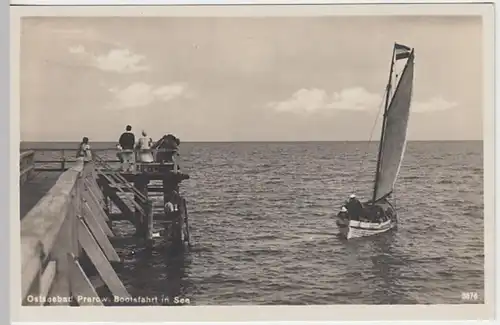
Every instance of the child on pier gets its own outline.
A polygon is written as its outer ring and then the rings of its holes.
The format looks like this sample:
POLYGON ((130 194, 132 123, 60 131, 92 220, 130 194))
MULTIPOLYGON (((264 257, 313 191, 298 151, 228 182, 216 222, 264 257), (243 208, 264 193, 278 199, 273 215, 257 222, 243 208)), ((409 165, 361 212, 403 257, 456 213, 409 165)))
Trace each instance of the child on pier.
POLYGON ((90 146, 88 137, 83 137, 82 141, 79 145, 79 147, 77 153, 77 158, 83 157, 85 162, 92 160, 92 155, 91 148, 90 146))

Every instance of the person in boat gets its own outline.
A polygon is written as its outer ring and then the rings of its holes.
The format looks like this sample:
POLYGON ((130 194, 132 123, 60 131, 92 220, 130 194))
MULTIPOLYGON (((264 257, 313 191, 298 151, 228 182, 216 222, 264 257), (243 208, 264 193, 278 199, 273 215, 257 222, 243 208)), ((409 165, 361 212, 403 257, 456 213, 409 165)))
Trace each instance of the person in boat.
POLYGON ((385 212, 385 214, 387 217, 387 219, 393 220, 394 218, 394 212, 392 208, 388 207, 385 212))
POLYGON ((77 154, 77 158, 79 158, 83 157, 84 161, 87 162, 91 160, 92 160, 92 155, 91 148, 90 146, 88 137, 83 137, 78 149, 77 154))
POLYGON ((362 214, 363 210, 363 206, 359 200, 357 199, 355 194, 351 194, 349 199, 347 203, 346 202, 346 207, 351 218, 351 219, 355 220, 359 220, 362 214))
POLYGON ((337 217, 336 224, 340 227, 345 227, 349 225, 349 217, 347 208, 344 206, 342 206, 340 211, 337 215, 337 217))
POLYGON ((134 151, 135 141, 135 136, 132 132, 132 127, 129 125, 126 126, 126 132, 122 133, 119 139, 119 144, 122 149, 121 153, 122 169, 123 172, 132 172, 135 167, 135 155, 134 151))
POLYGON ((375 222, 379 223, 383 222, 385 213, 382 207, 378 205, 374 205, 375 222))
POLYGON ((139 138, 136 148, 140 151, 138 156, 140 161, 146 163, 150 163, 154 161, 154 158, 152 153, 151 148, 153 144, 153 140, 151 138, 147 137, 147 133, 143 129, 142 133, 142 137, 139 138))
POLYGON ((342 206, 340 212, 338 213, 338 217, 343 220, 349 219, 348 211, 346 207, 344 206, 342 206))

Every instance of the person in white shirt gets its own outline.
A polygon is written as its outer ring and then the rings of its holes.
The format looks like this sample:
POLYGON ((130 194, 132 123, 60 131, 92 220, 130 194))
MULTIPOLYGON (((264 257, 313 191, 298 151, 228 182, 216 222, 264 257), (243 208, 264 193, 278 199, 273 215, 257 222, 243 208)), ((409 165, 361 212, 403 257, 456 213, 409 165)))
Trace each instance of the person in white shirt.
POLYGON ((137 148, 139 151, 139 161, 142 162, 148 163, 149 162, 154 162, 154 158, 151 149, 153 142, 151 138, 147 137, 147 133, 144 131, 142 131, 142 137, 138 139, 137 148))

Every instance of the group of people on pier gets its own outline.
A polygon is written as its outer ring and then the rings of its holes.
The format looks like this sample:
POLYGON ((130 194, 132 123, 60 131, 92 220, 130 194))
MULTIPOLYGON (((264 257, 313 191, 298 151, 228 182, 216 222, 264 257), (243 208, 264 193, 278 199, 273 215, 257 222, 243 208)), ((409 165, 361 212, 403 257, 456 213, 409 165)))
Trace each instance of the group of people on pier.
MULTIPOLYGON (((124 132, 120 135, 116 148, 118 149, 117 156, 120 162, 120 172, 125 173, 136 172, 136 162, 147 163, 166 163, 175 162, 175 156, 181 141, 172 134, 165 135, 155 143, 143 129, 140 136, 137 140, 135 135, 132 131, 132 125, 127 125, 124 132)), ((175 173, 166 175, 169 177, 163 180, 164 203, 163 203, 165 219, 165 229, 164 236, 168 241, 177 242, 182 242, 189 241, 189 232, 187 228, 187 217, 185 201, 179 192, 179 188, 178 184, 183 180, 189 178, 189 175, 180 173, 176 163, 177 168, 174 168, 175 173)), ((77 157, 82 157, 87 161, 92 160, 92 152, 88 137, 84 137, 79 145, 77 152, 77 157)))
POLYGON ((156 156, 156 161, 161 162, 171 162, 174 158, 174 154, 180 143, 179 139, 172 135, 164 135, 159 141, 155 142, 147 135, 146 131, 142 131, 141 136, 137 141, 130 125, 127 125, 125 132, 121 134, 117 146, 118 151, 117 156, 121 163, 123 171, 131 171, 135 169, 135 162, 148 163, 154 162, 155 158, 153 154, 153 149, 172 149, 168 152, 158 152, 156 156))
POLYGON ((125 132, 121 134, 117 146, 118 151, 117 156, 121 163, 123 169, 127 171, 131 171, 134 167, 136 161, 147 163, 154 162, 154 158, 151 149, 153 144, 153 140, 147 136, 147 132, 143 130, 141 136, 137 142, 131 126, 127 124, 125 132))
MULTIPOLYGON (((173 162, 177 153, 180 140, 172 134, 165 135, 159 140, 155 142, 148 136, 146 131, 143 130, 140 137, 136 140, 135 134, 132 131, 132 125, 127 125, 124 132, 120 135, 116 148, 118 149, 117 156, 121 164, 122 171, 127 172, 134 171, 136 162, 146 163, 159 162, 173 162), (157 149, 164 149, 157 152, 155 157, 153 153, 157 149)), ((83 157, 86 162, 92 160, 92 152, 88 137, 84 137, 78 147, 77 153, 76 157, 83 157)))

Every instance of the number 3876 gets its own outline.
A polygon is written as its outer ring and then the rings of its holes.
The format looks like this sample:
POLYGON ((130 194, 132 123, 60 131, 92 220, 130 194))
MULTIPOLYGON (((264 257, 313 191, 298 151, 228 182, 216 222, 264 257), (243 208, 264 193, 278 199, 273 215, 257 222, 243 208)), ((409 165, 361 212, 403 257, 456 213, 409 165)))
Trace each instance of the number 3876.
POLYGON ((479 294, 476 292, 462 292, 461 295, 461 299, 463 300, 474 301, 479 299, 479 294))

